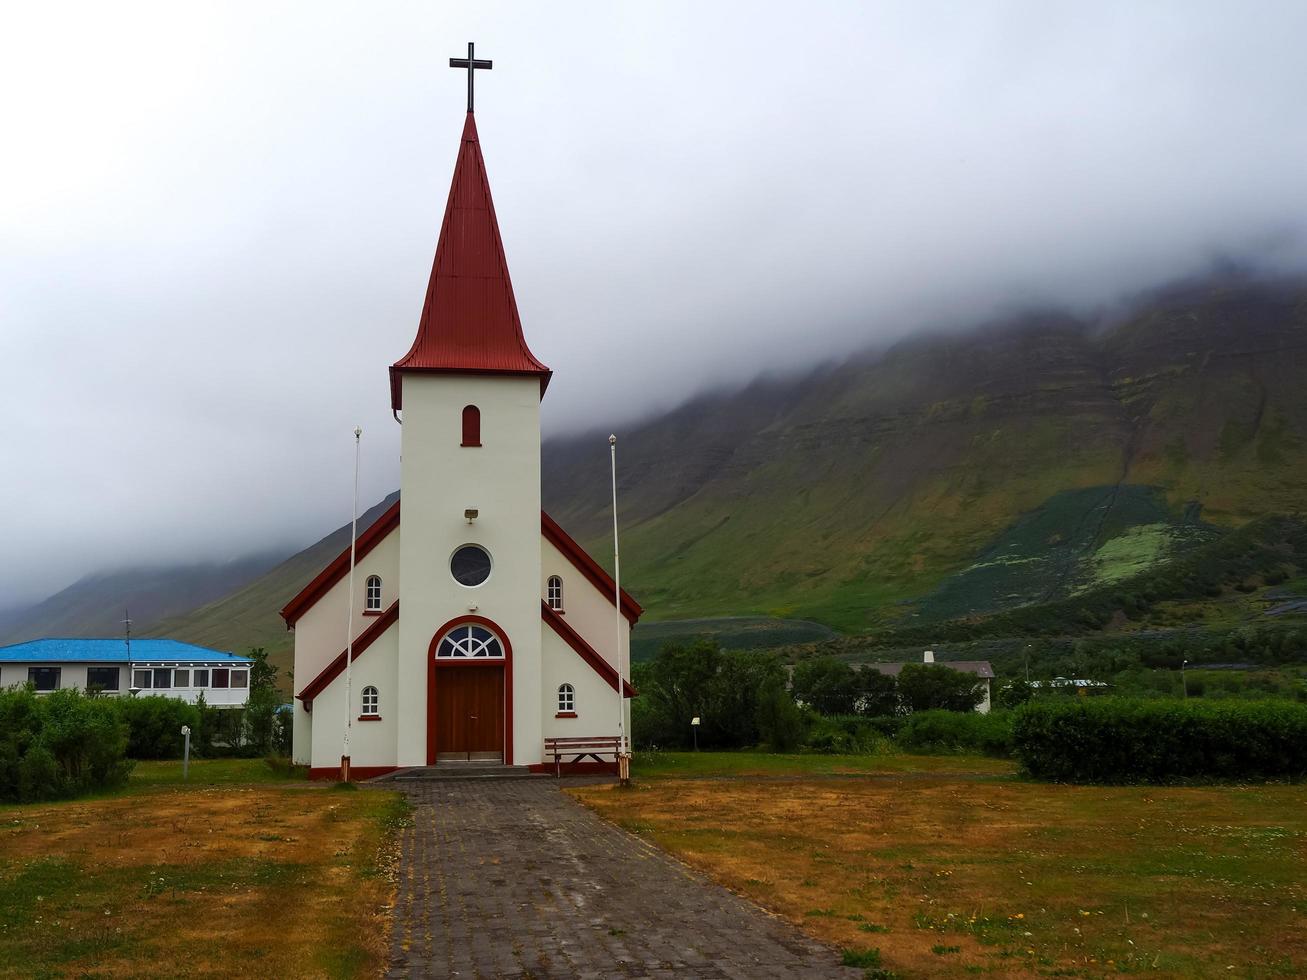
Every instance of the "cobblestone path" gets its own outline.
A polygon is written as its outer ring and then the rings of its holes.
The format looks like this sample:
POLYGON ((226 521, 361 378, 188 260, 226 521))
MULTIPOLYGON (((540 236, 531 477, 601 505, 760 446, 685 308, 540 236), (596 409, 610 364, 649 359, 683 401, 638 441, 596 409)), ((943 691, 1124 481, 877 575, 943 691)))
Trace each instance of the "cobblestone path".
POLYGON ((860 971, 840 966, 838 954, 804 937, 799 931, 683 867, 658 849, 610 825, 562 793, 553 779, 429 781, 403 787, 415 806, 413 825, 404 830, 389 977, 543 978, 723 978, 860 977, 860 971))

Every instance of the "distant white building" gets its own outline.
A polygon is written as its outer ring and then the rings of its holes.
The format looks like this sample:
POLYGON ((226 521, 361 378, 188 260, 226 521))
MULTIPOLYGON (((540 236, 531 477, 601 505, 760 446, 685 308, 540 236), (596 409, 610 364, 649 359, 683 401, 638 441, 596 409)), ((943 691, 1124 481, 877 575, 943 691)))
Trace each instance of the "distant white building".
POLYGON ((31 684, 39 694, 60 689, 98 690, 107 695, 164 695, 195 704, 202 693, 207 704, 216 707, 244 707, 249 695, 251 659, 170 639, 133 639, 129 646, 123 638, 46 638, 0 647, 0 688, 31 684))
MULTIPOLYGON (((974 675, 983 684, 984 696, 974 710, 980 713, 988 713, 991 709, 991 685, 995 676, 989 661, 944 661, 936 662, 933 651, 925 651, 921 662, 925 664, 943 666, 960 672, 974 675)), ((908 662, 890 662, 888 663, 871 663, 855 665, 861 669, 872 669, 884 675, 896 678, 908 662)))

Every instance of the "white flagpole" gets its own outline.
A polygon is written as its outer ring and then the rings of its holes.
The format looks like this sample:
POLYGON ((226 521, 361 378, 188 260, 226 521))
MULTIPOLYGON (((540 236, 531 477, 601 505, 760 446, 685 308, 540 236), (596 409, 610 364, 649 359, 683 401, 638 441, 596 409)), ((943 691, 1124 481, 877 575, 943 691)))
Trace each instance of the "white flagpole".
POLYGON ((630 740, 626 730, 626 702, 623 682, 624 678, 622 648, 623 628, 624 624, 621 603, 620 568, 620 555, 618 529, 616 469, 616 437, 614 433, 609 438, 612 481, 612 497, 614 544, 614 567, 616 626, 616 636, 615 659, 617 675, 618 715, 618 751, 617 755, 619 782, 626 786, 629 781, 630 740))
POLYGON ((352 725, 352 668, 353 622, 357 530, 361 427, 356 426, 354 430, 355 442, 354 480, 351 526, 350 559, 348 581, 348 601, 344 701, 345 705, 345 722, 340 777, 341 782, 348 782, 350 778, 350 740, 352 725))

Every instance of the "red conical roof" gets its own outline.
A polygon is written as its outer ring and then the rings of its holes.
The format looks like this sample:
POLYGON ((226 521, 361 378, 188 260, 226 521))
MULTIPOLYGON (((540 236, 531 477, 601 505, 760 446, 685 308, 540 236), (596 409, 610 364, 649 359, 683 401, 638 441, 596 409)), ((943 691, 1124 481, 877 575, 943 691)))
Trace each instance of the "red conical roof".
POLYGON ((468 112, 428 288, 415 341, 408 353, 391 367, 392 407, 401 409, 402 372, 511 374, 540 376, 542 394, 552 372, 530 352, 523 335, 472 113, 468 112))

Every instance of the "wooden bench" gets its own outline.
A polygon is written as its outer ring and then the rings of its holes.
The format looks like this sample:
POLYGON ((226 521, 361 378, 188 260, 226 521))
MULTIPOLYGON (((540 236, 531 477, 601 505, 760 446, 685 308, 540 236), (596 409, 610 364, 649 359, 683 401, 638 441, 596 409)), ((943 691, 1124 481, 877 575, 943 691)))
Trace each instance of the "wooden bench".
POLYGON ((566 737, 544 738, 545 758, 552 756, 555 765, 556 777, 561 776, 561 764, 564 756, 574 756, 569 761, 576 764, 587 757, 593 758, 597 762, 605 761, 603 756, 612 756, 616 762, 620 749, 620 740, 617 736, 605 737, 566 737))

